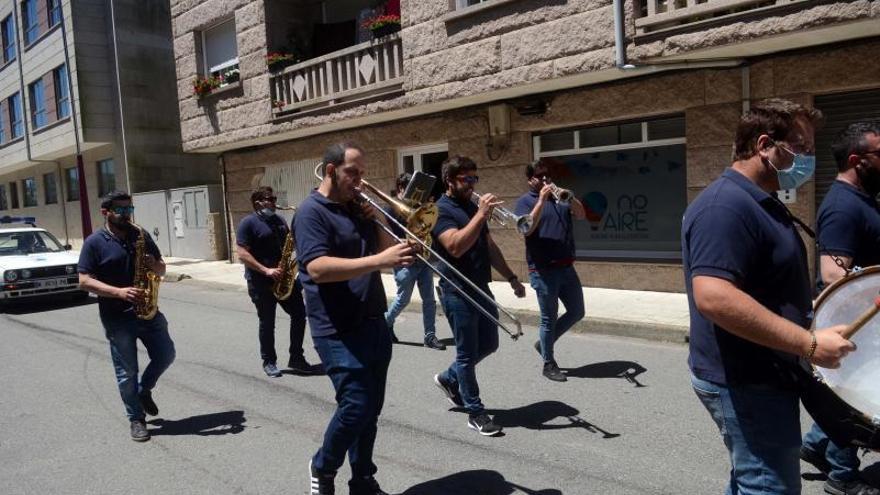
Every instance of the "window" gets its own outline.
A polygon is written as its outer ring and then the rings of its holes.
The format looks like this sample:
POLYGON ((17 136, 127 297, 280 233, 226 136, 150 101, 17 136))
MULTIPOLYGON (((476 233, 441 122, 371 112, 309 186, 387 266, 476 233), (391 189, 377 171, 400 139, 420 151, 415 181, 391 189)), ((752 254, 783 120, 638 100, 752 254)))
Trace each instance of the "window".
POLYGON ((19 138, 23 136, 23 122, 21 102, 21 98, 19 93, 14 93, 7 101, 10 122, 11 134, 11 139, 19 138))
POLYGON ((67 77, 68 77, 66 65, 62 65, 53 71, 54 91, 57 115, 57 118, 60 119, 68 117, 70 113, 70 99, 68 81, 67 77))
POLYGON ((45 195, 44 199, 46 204, 54 204, 58 203, 57 188, 56 178, 55 173, 47 173, 43 175, 43 178, 45 195))
POLYGON ((629 122, 542 134, 534 137, 535 158, 549 158, 551 165, 551 173, 557 185, 572 190, 585 206, 588 218, 574 223, 574 237, 577 256, 581 258, 612 259, 679 260, 681 218, 687 204, 685 126, 683 115, 640 122, 629 122))
POLYGON ((38 2, 41 0, 25 0, 22 5, 22 22, 25 32, 25 44, 28 45, 32 43, 38 39, 40 35, 40 23, 38 17, 38 2))
POLYGON ((448 144, 441 144, 402 149, 398 151, 398 165, 399 173, 412 173, 419 171, 429 174, 437 178, 433 189, 430 194, 435 200, 443 194, 445 190, 445 185, 442 180, 442 164, 448 157, 448 144))
POLYGON ((103 197, 116 188, 115 173, 115 165, 113 159, 106 159, 97 162, 97 167, 99 191, 99 197, 103 197))
POLYGON ((77 201, 80 199, 78 173, 76 168, 65 169, 65 189, 67 201, 77 201))
POLYGON ((7 198, 6 193, 6 186, 1 184, 0 185, 0 210, 7 210, 8 208, 7 198))
POLYGON ((43 80, 42 78, 29 85, 31 114, 32 118, 32 124, 35 129, 45 126, 48 122, 45 100, 45 94, 43 80))
POLYGON ((202 32, 202 45, 205 71, 207 75, 215 77, 236 71, 236 76, 239 62, 237 52, 236 32, 234 20, 230 19, 202 32))
POLYGON ((33 207, 37 206, 37 188, 35 178, 32 177, 21 180, 22 188, 24 195, 24 202, 23 207, 33 207))
POLYGON ((456 0, 456 7, 459 9, 480 4, 490 0, 456 0))
POLYGON ((61 0, 48 0, 48 21, 49 27, 53 27, 57 25, 61 22, 62 18, 62 10, 61 0))
POLYGON ((10 182, 9 185, 10 198, 11 208, 15 209, 19 207, 17 184, 14 182, 10 182))
POLYGON ((0 37, 2 37, 2 58, 0 58, 0 62, 4 64, 14 60, 16 55, 15 36, 15 25, 11 15, 5 18, 0 24, 0 37))

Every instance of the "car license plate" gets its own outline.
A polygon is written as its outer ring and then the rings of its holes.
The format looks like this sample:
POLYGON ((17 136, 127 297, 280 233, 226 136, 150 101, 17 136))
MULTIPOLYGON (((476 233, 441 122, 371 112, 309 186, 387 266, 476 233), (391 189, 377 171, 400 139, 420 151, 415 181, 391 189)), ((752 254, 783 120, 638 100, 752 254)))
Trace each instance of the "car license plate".
POLYGON ((54 288, 62 285, 65 283, 65 279, 52 279, 48 280, 39 281, 37 286, 40 288, 54 288))

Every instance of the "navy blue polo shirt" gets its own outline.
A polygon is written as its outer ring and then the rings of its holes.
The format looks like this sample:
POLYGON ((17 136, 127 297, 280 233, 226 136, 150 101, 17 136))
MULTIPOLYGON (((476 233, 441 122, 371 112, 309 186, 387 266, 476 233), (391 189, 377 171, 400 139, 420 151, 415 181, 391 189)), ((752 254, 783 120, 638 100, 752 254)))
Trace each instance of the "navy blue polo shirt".
MULTIPOLYGON (((121 239, 114 236, 104 227, 90 235, 85 241, 80 253, 77 272, 89 275, 99 281, 115 287, 132 287, 134 281, 136 244, 138 232, 132 229, 127 237, 121 239)), ((99 312, 101 316, 117 316, 133 310, 133 304, 122 299, 98 296, 99 312)), ((160 261, 161 253, 149 234, 145 232, 145 251, 160 261)))
MULTIPOLYGON (((575 247, 572 229, 572 216, 569 204, 562 204, 549 197, 542 209, 538 225, 534 232, 525 238, 527 263, 530 271, 540 271, 548 268, 571 265, 575 256, 575 247)), ((538 200, 539 196, 538 192, 530 191, 518 199, 515 210, 516 215, 525 215, 532 211, 538 200)))
MULTIPOLYGON (((236 231, 236 245, 246 248, 259 263, 268 268, 276 268, 280 262, 284 241, 289 230, 283 218, 277 215, 265 217, 255 212, 246 216, 240 223, 236 231)), ((244 277, 255 285, 266 286, 274 284, 272 279, 246 266, 244 277)))
MULTIPOLYGON (((482 227, 478 239, 470 249, 457 258, 448 253, 437 239, 447 230, 464 228, 478 211, 478 207, 470 200, 460 201, 444 194, 437 202, 438 214, 438 219, 432 231, 433 239, 432 248, 455 268, 471 281, 482 288, 487 288, 491 278, 491 266, 489 254, 488 235, 489 231, 486 223, 482 227)), ((440 263, 438 267, 444 275, 456 280, 457 278, 448 267, 440 263)), ((441 278, 440 283, 444 290, 452 289, 446 281, 441 278)), ((459 285, 465 290, 468 286, 460 283, 459 285)))
POLYGON ((866 267, 880 264, 880 210, 874 198, 850 184, 837 180, 832 184, 819 209, 817 219, 817 234, 820 253, 851 257, 853 261, 853 266, 866 267))
POLYGON ((772 312, 804 327, 810 326, 812 315, 811 292, 805 247, 785 207, 777 200, 740 173, 728 168, 691 203, 685 212, 682 229, 682 251, 691 322, 689 366, 694 375, 704 380, 731 385, 750 383, 780 384, 784 382, 777 366, 779 361, 794 362, 797 356, 776 351, 741 338, 713 323, 698 312, 694 303, 692 280, 697 275, 718 277, 731 282, 772 312))
POLYGON ((345 281, 318 284, 311 279, 306 268, 312 260, 324 256, 343 258, 361 258, 375 253, 377 242, 375 224, 371 221, 352 214, 347 205, 334 202, 314 190, 299 206, 294 224, 300 279, 304 289, 308 318, 312 336, 320 337, 357 330, 362 326, 364 320, 370 318, 383 318, 387 303, 379 270, 345 281))

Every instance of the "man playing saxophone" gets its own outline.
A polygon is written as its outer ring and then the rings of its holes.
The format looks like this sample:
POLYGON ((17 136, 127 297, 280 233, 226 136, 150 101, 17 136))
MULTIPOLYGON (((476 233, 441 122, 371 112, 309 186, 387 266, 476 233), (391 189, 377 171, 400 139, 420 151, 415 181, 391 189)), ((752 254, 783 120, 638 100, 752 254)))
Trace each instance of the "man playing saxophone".
MULTIPOLYGON (((87 238, 81 251, 78 267, 80 287, 98 296, 100 318, 110 345, 111 357, 115 369, 118 387, 130 424, 131 440, 142 442, 150 439, 144 415, 158 415, 158 410, 151 393, 161 375, 175 359, 175 348, 167 329, 167 320, 159 310, 151 317, 141 311, 148 293, 142 288, 148 285, 145 280, 136 280, 136 273, 146 274, 151 272, 160 277, 165 273, 166 267, 158 248, 147 232, 133 226, 130 220, 134 209, 130 195, 124 192, 110 192, 101 203, 101 212, 106 221, 104 227, 87 238), (138 381, 138 359, 136 342, 139 338, 148 352, 151 360, 138 381), (143 258, 137 259, 137 243, 142 243, 143 258)), ((147 300, 146 306, 154 306, 157 301, 147 300)))
POLYGON ((245 267, 245 277, 247 281, 248 293, 256 309, 259 321, 258 332, 263 370, 268 377, 278 377, 282 374, 277 367, 277 357, 275 349, 275 320, 277 304, 290 316, 290 342, 288 367, 296 373, 304 374, 312 372, 313 368, 304 357, 303 345, 306 317, 301 284, 296 280, 291 294, 285 299, 279 300, 272 289, 276 281, 295 274, 286 273, 279 265, 287 236, 291 231, 281 217, 276 214, 276 199, 272 187, 260 186, 250 195, 254 212, 242 219, 236 232, 236 254, 245 267))

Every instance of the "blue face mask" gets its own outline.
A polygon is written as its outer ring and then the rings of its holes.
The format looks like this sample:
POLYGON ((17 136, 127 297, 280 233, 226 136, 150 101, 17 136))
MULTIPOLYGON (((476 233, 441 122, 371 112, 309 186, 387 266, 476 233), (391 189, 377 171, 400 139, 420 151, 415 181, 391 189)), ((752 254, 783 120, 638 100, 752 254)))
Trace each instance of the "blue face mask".
POLYGON ((276 212, 274 208, 262 208, 262 209, 258 211, 258 214, 264 218, 269 218, 273 216, 275 216, 276 212))
POLYGON ((776 170, 780 189, 782 190, 791 189, 797 189, 808 181, 814 175, 816 164, 816 159, 814 155, 810 154, 797 154, 786 148, 778 145, 776 146, 795 156, 792 164, 788 169, 780 170, 768 159, 768 163, 776 170))

